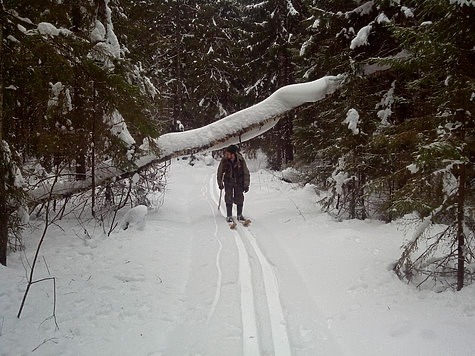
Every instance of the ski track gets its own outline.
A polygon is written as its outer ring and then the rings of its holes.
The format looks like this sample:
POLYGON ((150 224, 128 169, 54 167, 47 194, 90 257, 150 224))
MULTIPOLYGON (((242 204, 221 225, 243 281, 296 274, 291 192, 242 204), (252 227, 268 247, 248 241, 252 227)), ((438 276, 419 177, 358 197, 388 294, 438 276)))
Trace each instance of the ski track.
POLYGON ((246 248, 241 240, 237 231, 233 231, 233 233, 239 256, 239 269, 241 292, 241 304, 243 328, 243 355, 260 355, 259 340, 257 329, 255 299, 255 295, 252 283, 252 272, 248 254, 246 248))
MULTIPOLYGON (((287 325, 280 299, 280 291, 277 277, 275 273, 275 267, 271 264, 255 241, 255 236, 249 228, 238 227, 233 233, 239 256, 239 270, 241 289, 241 302, 243 326, 243 355, 260 355, 259 342, 257 330, 257 325, 254 289, 252 283, 257 276, 253 276, 250 261, 250 252, 248 248, 257 256, 257 261, 262 272, 261 277, 264 284, 265 295, 267 307, 267 312, 269 316, 272 341, 275 356, 288 356, 292 355, 287 328, 287 325)), ((215 176, 211 174, 210 183, 210 194, 216 205, 218 205, 218 200, 216 197, 216 191, 214 187, 215 176)), ((221 215, 225 215, 221 209, 221 215)), ((216 214, 213 214, 216 222, 216 214)))
POLYGON ((221 259, 221 255, 223 247, 223 245, 218 235, 218 226, 217 217, 215 211, 215 207, 210 199, 210 192, 212 188, 212 181, 210 181, 208 187, 205 182, 204 186, 203 184, 202 194, 205 198, 210 208, 211 213, 213 217, 215 226, 214 236, 218 244, 218 250, 216 254, 216 267, 218 275, 217 280, 215 294, 206 322, 208 326, 210 321, 214 315, 217 305, 220 299, 222 286, 222 271, 220 263, 221 259))
POLYGON ((255 240, 255 237, 249 228, 243 229, 244 235, 256 254, 262 269, 263 278, 266 295, 268 303, 268 309, 271 325, 272 337, 274 348, 274 356, 288 356, 292 354, 287 330, 287 324, 284 315, 282 305, 280 299, 280 291, 277 277, 275 273, 275 268, 265 256, 255 240))
MULTIPOLYGON (((241 293, 241 308, 243 333, 243 355, 260 355, 258 332, 256 316, 256 311, 254 299, 255 294, 252 283, 252 272, 247 251, 236 230, 232 230, 238 252, 239 268, 239 278, 241 293)), ((218 207, 219 202, 217 197, 215 195, 215 190, 213 182, 215 181, 215 177, 213 173, 210 178, 210 197, 218 207)), ((216 215, 213 210, 213 214, 216 220, 216 215)), ((224 216, 224 215, 221 209, 221 215, 224 216)))

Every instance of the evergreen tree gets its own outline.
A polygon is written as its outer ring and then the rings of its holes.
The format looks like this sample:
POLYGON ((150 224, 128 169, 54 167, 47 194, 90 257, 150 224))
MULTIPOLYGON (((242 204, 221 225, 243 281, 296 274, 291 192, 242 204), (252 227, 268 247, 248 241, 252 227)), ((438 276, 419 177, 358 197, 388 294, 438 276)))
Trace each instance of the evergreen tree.
MULTIPOLYGON (((24 174, 30 184, 36 184, 38 180, 61 174, 61 180, 68 180, 72 173, 78 179, 84 179, 91 168, 93 178, 96 161, 103 162, 108 160, 118 167, 129 167, 136 153, 135 144, 129 131, 139 139, 154 133, 154 128, 148 122, 150 96, 154 95, 154 89, 147 79, 134 70, 134 65, 125 59, 123 50, 117 40, 110 15, 109 1, 51 3, 47 6, 41 2, 18 1, 14 2, 6 1, 2 16, 5 38, 2 50, 2 73, 4 92, 2 123, 2 138, 6 141, 1 148, 6 164, 2 169, 2 176, 12 180, 8 176, 8 171, 15 172, 13 158, 17 151, 24 163, 24 174)), ((12 212, 17 211, 21 205, 7 187, 6 200, 13 203, 6 213, 12 227, 12 212)), ((2 262, 6 261, 6 248, 2 237, 2 262)), ((0 206, 3 220, 6 211, 0 206)), ((94 203, 95 191, 93 182, 92 196, 94 203)))
POLYGON ((235 52, 236 43, 239 41, 238 30, 235 24, 239 16, 237 8, 233 1, 173 1, 159 2, 134 2, 127 12, 127 19, 119 22, 126 28, 129 19, 138 25, 125 41, 133 57, 140 58, 143 68, 152 79, 160 92, 159 117, 174 124, 179 120, 189 128, 200 127, 240 108, 240 98, 242 90, 242 79, 237 71, 235 52), (143 37, 144 32, 150 33, 150 37, 143 37))
POLYGON ((397 46, 390 37, 385 25, 390 19, 397 20, 397 10, 391 5, 377 7, 374 1, 363 2, 358 7, 351 1, 327 2, 318 0, 312 8, 313 15, 307 19, 307 38, 300 51, 303 61, 299 74, 306 79, 332 72, 336 68, 347 75, 346 84, 337 97, 328 98, 316 108, 309 107, 298 117, 295 140, 299 148, 298 155, 300 163, 312 166, 309 179, 314 180, 324 187, 330 183, 333 188, 333 193, 324 203, 328 209, 336 212, 338 216, 363 219, 368 216, 369 210, 374 211, 373 203, 368 200, 372 193, 371 182, 382 175, 380 167, 386 167, 381 161, 392 157, 381 157, 378 152, 372 152, 372 141, 388 124, 388 112, 393 114, 394 94, 395 75, 390 71, 372 71, 369 62, 373 58, 384 57, 397 52, 397 46), (381 103, 385 95, 388 103, 381 103), (381 117, 380 112, 386 112, 385 116, 381 117))
POLYGON ((466 265, 472 263, 475 257, 475 227, 473 215, 474 199, 474 164, 475 152, 473 141, 475 135, 473 94, 475 87, 475 79, 473 72, 475 36, 473 30, 475 11, 473 6, 434 0, 422 3, 408 2, 415 8, 416 26, 394 28, 395 35, 412 54, 410 59, 400 64, 400 70, 416 74, 405 84, 413 96, 414 104, 418 106, 416 121, 424 121, 424 129, 418 132, 418 144, 413 153, 414 161, 409 167, 413 174, 405 185, 398 193, 398 198, 394 204, 395 209, 409 210, 409 206, 415 207, 423 222, 404 249, 403 254, 395 268, 400 277, 413 281, 420 285, 427 282, 461 290, 467 278, 472 279, 472 272, 466 265), (444 223, 448 227, 442 232, 434 234, 429 230, 432 223, 444 223))
MULTIPOLYGON (((302 42, 303 22, 307 16, 308 6, 307 2, 299 0, 290 1, 286 0, 274 0, 270 1, 244 1, 242 25, 244 36, 244 41, 247 51, 246 55, 249 59, 244 65, 248 82, 246 90, 250 102, 262 99, 267 96, 278 88, 295 82, 296 78, 298 51, 302 42)), ((293 123, 295 113, 291 112, 277 124, 276 128, 267 135, 268 142, 267 146, 272 168, 279 169, 285 164, 289 163, 293 160, 294 152, 294 147, 292 143, 293 123)))

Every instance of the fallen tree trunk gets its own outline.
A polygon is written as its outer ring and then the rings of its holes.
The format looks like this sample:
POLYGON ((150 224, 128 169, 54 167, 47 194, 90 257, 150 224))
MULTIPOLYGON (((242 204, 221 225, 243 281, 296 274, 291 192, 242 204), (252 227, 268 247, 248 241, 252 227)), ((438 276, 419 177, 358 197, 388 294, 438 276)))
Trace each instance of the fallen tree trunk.
MULTIPOLYGON (((109 180, 127 178, 151 165, 165 161, 175 157, 223 148, 230 144, 247 141, 266 132, 273 127, 285 113, 306 103, 319 101, 336 90, 342 83, 344 76, 327 76, 311 82, 289 85, 279 89, 266 99, 256 104, 203 127, 183 132, 165 134, 155 139, 150 142, 146 140, 140 148, 146 154, 135 161, 132 169, 124 171, 114 166, 108 161, 95 166, 94 184, 99 185, 109 180), (152 153, 151 146, 157 146, 158 154, 152 153)), ((78 181, 56 182, 53 188, 49 183, 45 182, 29 192, 32 203, 40 203, 50 199, 66 197, 91 188, 93 180, 90 171, 86 180, 78 181)))

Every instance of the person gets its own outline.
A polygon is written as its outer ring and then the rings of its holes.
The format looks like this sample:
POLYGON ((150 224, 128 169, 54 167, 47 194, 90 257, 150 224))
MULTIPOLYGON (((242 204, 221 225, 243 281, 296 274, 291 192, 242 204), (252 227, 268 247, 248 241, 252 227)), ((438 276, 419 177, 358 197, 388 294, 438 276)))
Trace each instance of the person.
POLYGON ((243 156, 238 152, 239 150, 236 145, 231 145, 225 149, 225 155, 220 162, 217 173, 217 182, 220 190, 225 190, 225 199, 227 215, 226 220, 228 222, 232 222, 232 215, 233 203, 237 205, 237 218, 241 221, 246 221, 242 214, 244 199, 244 193, 249 192, 250 178, 250 174, 243 156))

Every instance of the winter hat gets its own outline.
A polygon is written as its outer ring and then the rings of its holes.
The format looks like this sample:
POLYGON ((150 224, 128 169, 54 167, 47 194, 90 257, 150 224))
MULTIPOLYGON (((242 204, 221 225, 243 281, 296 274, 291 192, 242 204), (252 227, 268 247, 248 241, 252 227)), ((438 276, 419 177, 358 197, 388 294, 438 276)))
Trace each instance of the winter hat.
POLYGON ((238 148, 236 145, 231 145, 227 147, 226 150, 228 152, 235 154, 237 153, 239 149, 238 148))

